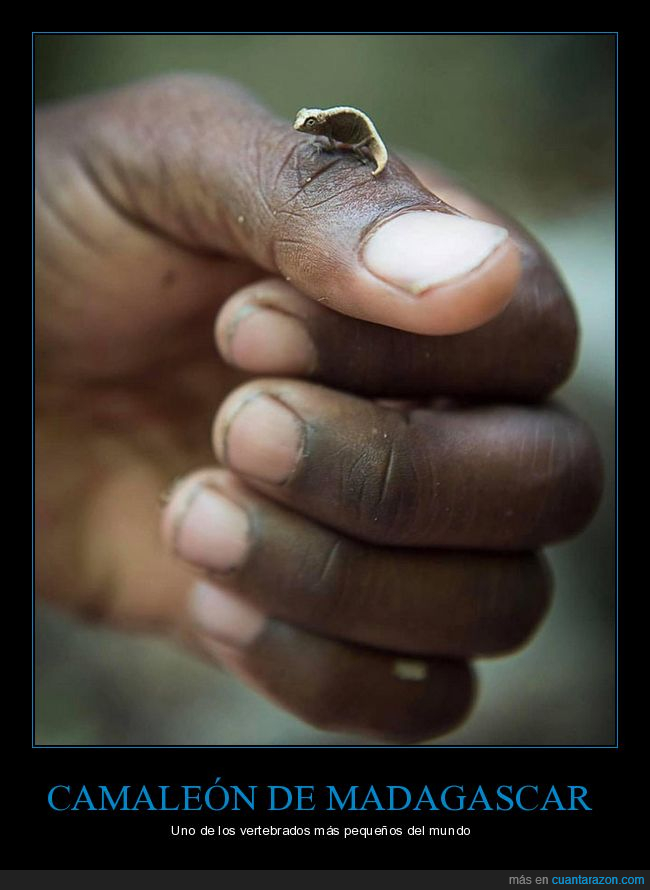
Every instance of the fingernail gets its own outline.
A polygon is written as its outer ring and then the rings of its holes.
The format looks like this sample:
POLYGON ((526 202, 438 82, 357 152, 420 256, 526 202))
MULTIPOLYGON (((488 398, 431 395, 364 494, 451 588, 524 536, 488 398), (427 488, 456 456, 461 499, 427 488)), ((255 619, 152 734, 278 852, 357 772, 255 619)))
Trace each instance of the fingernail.
POLYGON ((205 568, 220 572, 227 572, 236 568, 243 562, 249 547, 249 524, 245 511, 215 489, 199 485, 191 490, 174 523, 174 548, 181 558, 205 568))
POLYGON ((200 582, 191 591, 189 602, 190 615, 197 629, 219 643, 241 648, 251 644, 259 636, 266 621, 265 616, 252 607, 242 602, 235 596, 212 584, 200 582))
POLYGON ((316 363, 316 349, 302 320, 288 314, 265 307, 247 306, 234 319, 230 328, 228 344, 228 359, 236 365, 255 373, 309 374, 314 370, 316 363))
POLYGON ((509 237, 506 229, 485 222, 438 212, 413 211, 405 213, 378 227, 366 243, 363 254, 365 263, 370 272, 387 282, 417 295, 430 288, 464 276, 482 264, 509 237))
POLYGON ((298 417, 278 400, 266 395, 258 395, 244 402, 227 424, 223 452, 224 462, 234 470, 243 474, 253 476, 262 481, 278 484, 285 482, 294 471, 303 449, 304 428, 298 417))

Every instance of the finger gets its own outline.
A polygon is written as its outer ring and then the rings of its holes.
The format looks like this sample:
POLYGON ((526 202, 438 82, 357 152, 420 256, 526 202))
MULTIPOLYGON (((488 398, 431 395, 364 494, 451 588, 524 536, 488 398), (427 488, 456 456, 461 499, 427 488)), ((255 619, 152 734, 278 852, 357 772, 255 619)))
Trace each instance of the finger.
POLYGON ((591 432, 581 421, 554 407, 494 406, 400 411, 312 384, 279 379, 256 380, 235 390, 221 406, 214 424, 214 444, 219 460, 264 493, 302 513, 360 539, 393 546, 511 549, 532 549, 574 534, 588 521, 596 507, 603 484, 599 454, 591 432))
POLYGON ((296 132, 288 122, 276 119, 238 87, 212 78, 176 75, 116 93, 74 117, 63 130, 93 183, 118 209, 191 248, 251 259, 264 269, 292 281, 304 293, 344 314, 415 332, 445 334, 472 329, 498 314, 511 298, 520 272, 518 249, 504 228, 466 217, 436 198, 393 153, 378 177, 350 151, 323 152, 312 136, 296 132))
POLYGON ((246 682, 300 718, 322 730, 359 733, 382 740, 408 742, 422 741, 450 730, 466 717, 473 701, 473 679, 468 665, 463 662, 443 659, 413 660, 320 637, 286 623, 267 618, 260 612, 240 602, 226 590, 212 584, 199 584, 191 594, 195 624, 195 643, 206 656, 221 663, 246 682))
POLYGON ((225 471, 206 471, 188 477, 175 489, 163 521, 163 533, 168 547, 262 612, 321 635, 409 655, 458 657, 462 658, 500 654, 522 645, 536 628, 547 607, 550 593, 550 573, 534 554, 490 554, 386 548, 360 544, 256 495, 225 471))
POLYGON ((545 396, 566 379, 572 367, 576 341, 575 316, 561 284, 552 269, 540 260, 526 266, 514 300, 499 317, 473 331, 444 337, 419 335, 343 316, 310 299, 282 280, 269 278, 241 289, 226 302, 217 318, 216 337, 221 356, 233 366, 255 374, 298 375, 361 394, 400 397, 439 394, 486 398, 533 400, 545 396))

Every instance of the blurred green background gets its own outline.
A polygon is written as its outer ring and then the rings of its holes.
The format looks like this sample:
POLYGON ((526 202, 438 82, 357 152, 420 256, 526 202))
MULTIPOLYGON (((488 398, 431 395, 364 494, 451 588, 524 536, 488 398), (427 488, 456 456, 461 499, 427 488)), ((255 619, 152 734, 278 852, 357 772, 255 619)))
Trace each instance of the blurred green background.
POLYGON ((615 45, 613 36, 457 36, 431 35, 359 36, 355 35, 47 36, 36 37, 36 99, 40 102, 112 87, 172 70, 198 70, 233 78, 251 88, 272 108, 292 121, 298 108, 349 104, 368 111, 386 140, 431 155, 444 165, 463 174, 469 183, 505 202, 514 212, 523 206, 545 214, 613 185, 613 128, 615 45))
MULTIPOLYGON (((187 70, 209 72, 241 81, 278 113, 292 119, 298 108, 350 104, 370 113, 385 141, 435 158, 490 201, 518 216, 550 250, 575 296, 583 327, 581 358, 576 373, 561 395, 597 432, 606 462, 608 488, 596 519, 579 539, 549 550, 557 579, 555 603, 550 616, 532 644, 515 656, 481 663, 482 689, 474 716, 459 730, 439 741, 443 744, 611 744, 614 730, 613 693, 613 518, 614 256, 615 37, 611 35, 417 35, 41 35, 35 37, 35 93, 39 103, 113 87, 163 72, 187 70)), ((37 624, 37 743, 50 744, 335 744, 358 740, 316 732, 284 714, 231 679, 183 655, 162 642, 119 635, 77 623, 48 609, 41 609, 37 624)))

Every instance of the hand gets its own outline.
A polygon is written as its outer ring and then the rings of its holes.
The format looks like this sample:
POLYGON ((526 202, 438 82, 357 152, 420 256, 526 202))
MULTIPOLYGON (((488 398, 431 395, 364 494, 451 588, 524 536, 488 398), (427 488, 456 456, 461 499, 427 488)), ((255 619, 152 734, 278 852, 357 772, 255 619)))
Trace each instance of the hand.
MULTIPOLYGON (((467 218, 433 195, 395 155, 379 178, 348 152, 323 153, 313 140, 272 117, 236 86, 209 78, 175 77, 45 110, 39 115, 37 181, 37 579, 40 592, 61 605, 125 628, 168 633, 216 659, 311 723, 390 739, 417 740, 445 731, 465 717, 474 694, 469 658, 508 651, 526 641, 547 607, 550 574, 535 549, 579 531, 593 513, 601 487, 599 455, 588 429, 559 406, 538 402, 568 376, 575 350, 576 321, 559 279, 542 252, 521 232, 467 218), (163 515, 164 550, 158 531, 158 495, 171 478, 208 464, 177 483, 163 515), (259 376, 223 401, 214 423, 214 447, 223 469, 212 468, 208 429, 218 403, 251 372, 259 376), (224 363, 215 354, 212 327, 218 310, 216 337, 224 363)), ((422 177, 469 212, 498 223, 495 216, 429 170, 422 177)))

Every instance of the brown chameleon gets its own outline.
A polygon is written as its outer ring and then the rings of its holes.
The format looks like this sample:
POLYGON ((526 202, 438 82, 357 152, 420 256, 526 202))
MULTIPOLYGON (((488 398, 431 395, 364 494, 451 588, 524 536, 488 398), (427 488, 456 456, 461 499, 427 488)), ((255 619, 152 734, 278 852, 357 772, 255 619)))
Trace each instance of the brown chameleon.
POLYGON ((338 106, 327 109, 303 108, 297 114, 294 124, 294 129, 307 133, 327 137, 327 150, 335 149, 337 143, 352 150, 362 161, 366 161, 365 149, 370 153, 376 165, 372 175, 378 175, 385 167, 388 157, 388 152, 372 121, 364 112, 352 107, 338 106))

